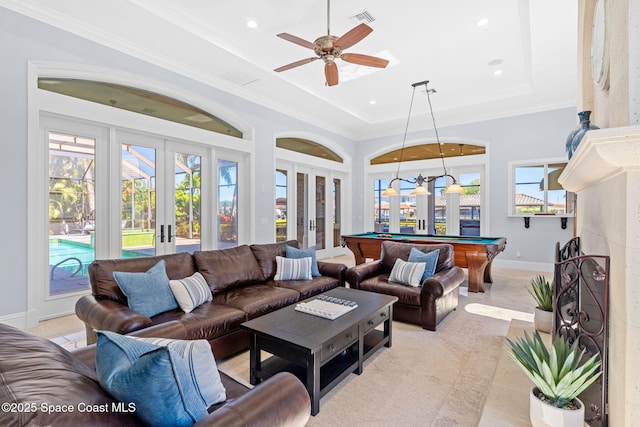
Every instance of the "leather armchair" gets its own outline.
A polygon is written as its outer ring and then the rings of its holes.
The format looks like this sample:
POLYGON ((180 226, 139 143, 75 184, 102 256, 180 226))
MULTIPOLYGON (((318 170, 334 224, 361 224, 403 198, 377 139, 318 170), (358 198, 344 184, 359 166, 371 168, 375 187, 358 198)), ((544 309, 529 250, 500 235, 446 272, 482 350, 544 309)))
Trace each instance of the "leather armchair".
POLYGON ((438 324, 450 313, 458 307, 458 289, 465 277, 463 270, 454 265, 454 250, 452 245, 444 244, 417 244, 386 241, 382 243, 381 259, 357 265, 348 269, 345 276, 351 288, 397 296, 399 301, 394 305, 393 316, 394 320, 417 324, 428 330, 435 331, 438 324), (420 287, 413 287, 397 283, 389 282, 389 275, 397 259, 408 260, 411 248, 415 248, 425 253, 438 249, 440 250, 434 275, 424 280, 420 287))

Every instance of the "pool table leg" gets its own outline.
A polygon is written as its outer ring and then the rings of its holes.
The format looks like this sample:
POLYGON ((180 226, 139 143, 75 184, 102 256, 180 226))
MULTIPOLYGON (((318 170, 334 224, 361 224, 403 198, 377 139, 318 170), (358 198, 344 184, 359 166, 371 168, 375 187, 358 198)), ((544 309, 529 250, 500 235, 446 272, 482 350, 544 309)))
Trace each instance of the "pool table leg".
POLYGON ((364 263, 366 259, 365 258, 362 250, 360 246, 360 243, 354 242, 349 242, 347 243, 346 244, 347 248, 351 250, 352 251, 354 255, 355 263, 357 265, 364 263))
POLYGON ((489 261, 487 258, 486 253, 475 251, 476 252, 468 251, 465 253, 468 267, 468 288, 469 292, 485 292, 484 283, 484 279, 489 261))
POLYGON ((487 283, 493 283, 492 277, 491 274, 492 261, 493 260, 489 261, 488 262, 484 269, 484 282, 487 283))

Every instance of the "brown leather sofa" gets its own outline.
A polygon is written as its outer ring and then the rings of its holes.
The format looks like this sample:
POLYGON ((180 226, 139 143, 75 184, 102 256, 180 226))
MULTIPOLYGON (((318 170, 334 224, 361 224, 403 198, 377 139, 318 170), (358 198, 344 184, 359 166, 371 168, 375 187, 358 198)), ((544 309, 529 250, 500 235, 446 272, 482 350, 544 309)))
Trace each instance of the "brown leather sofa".
MULTIPOLYGON (((48 340, 0 323, 0 400, 4 406, 0 414, 0 426, 90 426, 95 427, 118 426, 143 426, 142 422, 132 413, 112 411, 113 398, 100 387, 95 370, 95 345, 84 347, 71 353, 48 340)), ((303 384, 292 374, 282 373, 270 378, 251 390, 221 372, 221 379, 226 389, 227 400, 209 408, 209 414, 196 423, 194 427, 211 426, 229 427, 238 426, 304 426, 310 416, 310 398, 303 384)), ((140 331, 135 335, 147 337, 161 335, 179 339, 186 338, 186 331, 179 322, 172 322, 140 331)))
POLYGON ((458 289, 465 277, 462 269, 454 265, 454 251, 452 245, 440 244, 423 245, 419 244, 383 241, 380 259, 349 268, 346 273, 346 280, 352 288, 397 296, 399 300, 394 304, 393 319, 421 325, 424 329, 435 331, 438 324, 451 312, 456 309, 458 302, 458 289), (426 253, 436 249, 440 250, 436 267, 435 273, 432 277, 425 279, 420 287, 413 287, 388 281, 389 276, 397 258, 407 261, 412 247, 426 253))
POLYGON ((88 268, 92 294, 80 298, 76 304, 76 315, 86 324, 87 340, 89 344, 96 342, 94 329, 112 331, 123 334, 174 320, 178 321, 185 327, 188 339, 208 339, 216 358, 224 358, 249 347, 248 333, 239 327, 243 322, 339 286, 344 286, 345 265, 318 261, 320 276, 311 280, 275 281, 276 256, 285 256, 286 246, 299 247, 296 239, 280 243, 245 245, 226 249, 175 254, 151 257, 94 261, 88 268), (127 299, 113 278, 113 271, 132 272, 145 272, 161 259, 165 260, 168 279, 180 279, 193 275, 197 270, 204 276, 213 294, 213 300, 198 307, 189 313, 185 313, 179 308, 158 314, 150 318, 131 310, 127 304, 127 299))

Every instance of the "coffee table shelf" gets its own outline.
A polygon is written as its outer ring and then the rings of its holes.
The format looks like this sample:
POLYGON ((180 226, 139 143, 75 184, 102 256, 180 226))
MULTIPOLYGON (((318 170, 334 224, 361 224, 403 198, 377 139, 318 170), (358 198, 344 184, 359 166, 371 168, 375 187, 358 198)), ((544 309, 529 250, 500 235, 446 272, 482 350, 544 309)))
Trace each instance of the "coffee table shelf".
MULTIPOLYGON (((357 369, 358 365, 357 350, 357 345, 355 348, 346 350, 332 359, 320 368, 320 393, 322 397, 342 380, 346 376, 350 374, 357 369)), ((298 377, 302 383, 306 383, 306 379, 307 372, 305 367, 277 356, 272 356, 262 362, 261 371, 257 376, 262 380, 284 371, 292 373, 298 377)))

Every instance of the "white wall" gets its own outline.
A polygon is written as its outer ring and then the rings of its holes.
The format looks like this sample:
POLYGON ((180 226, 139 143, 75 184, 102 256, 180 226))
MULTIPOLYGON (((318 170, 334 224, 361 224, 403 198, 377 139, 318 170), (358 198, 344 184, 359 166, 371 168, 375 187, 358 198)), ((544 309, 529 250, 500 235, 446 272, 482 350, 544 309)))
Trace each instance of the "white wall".
MULTIPOLYGON (((445 141, 449 139, 483 141, 487 148, 489 188, 483 187, 483 191, 490 191, 490 205, 488 230, 483 230, 482 234, 507 238, 506 250, 495 259, 494 266, 502 267, 551 271, 554 260, 555 241, 565 242, 572 237, 573 219, 569 219, 565 230, 561 229, 560 218, 532 218, 528 229, 524 229, 524 219, 508 216, 508 185, 509 175, 508 162, 521 160, 565 157, 565 137, 576 124, 575 108, 564 109, 443 128, 438 128, 440 140, 445 141), (520 258, 515 254, 520 251, 520 258)), ((364 199, 364 191, 370 191, 364 188, 363 179, 365 167, 363 159, 371 153, 384 148, 398 148, 402 141, 402 134, 368 141, 359 142, 354 164, 354 232, 372 231, 362 229, 362 220, 365 214, 363 204, 358 202, 364 199)), ((433 130, 408 134, 407 140, 434 139, 433 130)))
POLYGON ((0 104, 1 130, 0 146, 5 157, 2 176, 7 186, 1 199, 0 222, 3 226, 3 237, 0 241, 0 266, 3 272, 1 282, 4 297, 0 301, 0 321, 21 325, 27 306, 27 182, 28 167, 27 146, 28 109, 27 94, 27 71, 29 61, 44 61, 81 64, 112 69, 160 81, 210 99, 233 111, 252 127, 255 154, 251 164, 251 206, 246 207, 251 213, 251 233, 242 240, 258 243, 275 241, 275 226, 271 220, 264 226, 255 212, 272 212, 274 205, 274 155, 275 135, 293 132, 315 135, 320 139, 338 144, 349 157, 354 148, 350 141, 343 137, 250 102, 220 90, 153 65, 15 13, 0 7, 0 93, 4 102, 0 104), (266 191, 259 191, 263 185, 266 191))
MULTIPOLYGON (((27 69, 29 61, 54 61, 92 65, 145 76, 211 99, 231 110, 252 127, 255 155, 252 161, 252 203, 251 240, 257 243, 274 241, 275 232, 273 223, 261 226, 257 212, 272 212, 274 202, 274 134, 304 133, 337 143, 353 160, 352 224, 345 224, 344 230, 362 231, 363 167, 361 159, 369 152, 398 142, 401 136, 356 142, 250 102, 205 84, 182 76, 103 46, 67 33, 0 7, 0 89, 1 147, 4 158, 2 180, 6 184, 1 198, 0 220, 3 234, 0 244, 1 281, 3 297, 0 301, 0 321, 19 325, 27 306, 27 197, 28 158, 27 153, 27 69)), ((571 234, 571 220, 567 230, 560 230, 559 220, 532 219, 531 229, 524 230, 521 219, 507 218, 507 161, 564 156, 564 138, 575 125, 575 109, 568 109, 440 129, 441 138, 454 137, 486 141, 491 153, 489 169, 492 201, 488 231, 491 235, 508 237, 507 251, 497 258, 496 265, 530 267, 549 266, 553 259, 552 249, 556 241, 566 242, 571 234), (514 256, 517 250, 521 251, 521 259, 514 256)))

